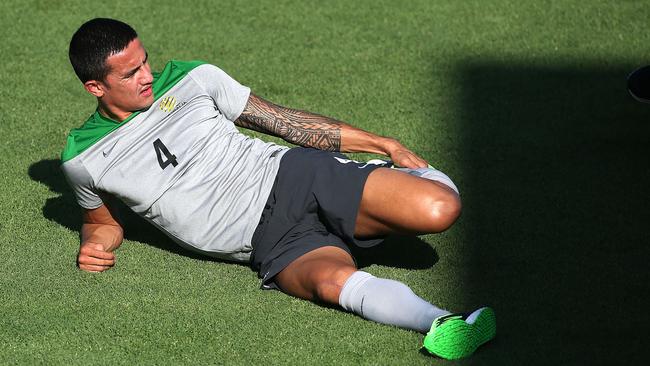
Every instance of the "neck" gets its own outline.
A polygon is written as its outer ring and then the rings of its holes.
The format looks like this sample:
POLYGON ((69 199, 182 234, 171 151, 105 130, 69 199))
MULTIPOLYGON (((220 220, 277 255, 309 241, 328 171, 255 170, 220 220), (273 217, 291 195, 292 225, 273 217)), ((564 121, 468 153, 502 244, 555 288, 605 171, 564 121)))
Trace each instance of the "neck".
POLYGON ((128 118, 132 113, 127 111, 119 111, 98 101, 98 109, 99 113, 108 118, 118 122, 121 122, 128 118))

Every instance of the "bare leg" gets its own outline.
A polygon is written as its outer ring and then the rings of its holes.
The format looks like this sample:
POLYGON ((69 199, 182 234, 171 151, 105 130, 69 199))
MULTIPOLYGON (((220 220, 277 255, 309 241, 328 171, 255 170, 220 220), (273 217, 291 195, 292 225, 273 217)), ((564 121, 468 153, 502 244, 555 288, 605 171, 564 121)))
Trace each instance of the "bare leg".
MULTIPOLYGON (((320 248, 304 255, 293 262, 276 276, 276 282, 285 293, 312 301, 317 300, 340 305, 344 309, 376 322, 393 325, 426 333, 423 346, 431 353, 450 360, 468 356, 478 347, 495 336, 496 326, 493 310, 486 307, 480 308, 464 319, 458 314, 450 317, 448 312, 420 298, 407 286, 399 282, 375 277, 367 273, 357 270, 351 257, 345 250, 332 246, 320 248)), ((460 212, 460 200, 455 191, 442 184, 411 176, 402 172, 379 168, 368 177, 356 221, 355 236, 362 237, 380 236, 393 233, 418 234, 444 231, 456 220, 460 212)))
MULTIPOLYGON (((370 174, 366 182, 356 222, 355 236, 363 237, 387 235, 392 233, 413 234, 420 234, 444 231, 456 220, 460 211, 460 201, 456 192, 442 184, 425 179, 412 176, 406 173, 386 168, 378 168, 370 174)), ((276 276, 276 282, 285 293, 308 300, 318 300, 338 305, 341 290, 347 279, 357 270, 351 257, 347 252, 337 247, 330 246, 317 249, 298 258, 276 276)))
POLYGON ((419 297, 406 285, 397 281, 375 277, 365 272, 357 271, 349 254, 341 248, 329 246, 319 248, 304 255, 293 262, 275 277, 275 281, 283 292, 297 297, 314 301, 320 301, 341 306, 346 310, 376 322, 392 325, 425 333, 429 330, 435 318, 448 314, 448 312, 438 308, 419 297))
POLYGON ((392 233, 417 235, 444 231, 452 225, 460 214, 461 206, 459 196, 450 188, 441 183, 409 175, 403 172, 385 168, 378 168, 370 174, 365 184, 361 203, 356 221, 355 237, 363 237, 384 236, 392 233))
POLYGON ((326 246, 312 251, 300 257, 291 263, 274 278, 276 282, 282 291, 290 295, 313 301, 321 301, 333 304, 338 304, 340 293, 345 282, 357 269, 351 256, 344 250, 338 247, 326 246))

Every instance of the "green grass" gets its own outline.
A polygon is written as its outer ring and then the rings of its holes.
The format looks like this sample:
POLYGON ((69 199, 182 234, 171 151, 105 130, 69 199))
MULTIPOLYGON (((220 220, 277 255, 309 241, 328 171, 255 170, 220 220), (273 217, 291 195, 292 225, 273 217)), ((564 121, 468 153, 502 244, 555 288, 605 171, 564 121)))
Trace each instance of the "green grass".
POLYGON ((245 266, 215 262, 186 253, 133 217, 128 219, 127 240, 118 251, 116 268, 100 275, 77 272, 73 262, 78 245, 79 211, 57 167, 67 132, 81 123, 95 108, 95 100, 85 93, 66 60, 69 37, 83 21, 96 16, 116 17, 132 24, 139 32, 156 70, 169 59, 200 59, 215 63, 258 94, 280 104, 330 115, 377 133, 398 138, 455 179, 464 197, 464 215, 449 232, 416 240, 392 240, 387 247, 361 254, 367 272, 405 282, 424 298, 451 310, 469 310, 485 304, 495 308, 498 321, 497 338, 469 358, 455 363, 467 365, 640 364, 648 337, 648 234, 650 185, 650 109, 626 96, 624 76, 636 66, 650 63, 650 36, 646 33, 648 1, 424 1, 398 2, 197 1, 190 5, 164 0, 153 2, 5 1, 1 7, 0 137, 0 364, 451 364, 419 352, 423 335, 372 323, 336 310, 294 299, 277 292, 261 291, 255 274, 245 266))

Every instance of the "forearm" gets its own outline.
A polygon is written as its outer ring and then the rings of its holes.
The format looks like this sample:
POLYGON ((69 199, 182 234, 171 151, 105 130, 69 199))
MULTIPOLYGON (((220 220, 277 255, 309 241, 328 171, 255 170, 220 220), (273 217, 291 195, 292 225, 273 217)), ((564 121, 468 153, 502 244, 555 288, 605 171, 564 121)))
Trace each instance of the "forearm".
POLYGON ((427 162, 405 147, 395 139, 379 136, 334 119, 309 112, 281 107, 251 94, 242 114, 234 123, 240 126, 280 137, 289 142, 302 146, 315 148, 328 151, 355 152, 364 152, 380 154, 389 156, 396 165, 411 168, 419 168, 428 166, 427 162))
POLYGON ((283 138, 286 141, 297 145, 330 151, 353 152, 368 152, 389 155, 391 150, 399 144, 396 140, 376 135, 332 118, 309 112, 279 106, 255 96, 251 95, 245 110, 236 122, 240 126, 283 138))
POLYGON ((120 226, 104 224, 83 223, 81 231, 81 244, 92 243, 101 244, 106 252, 112 252, 120 246, 123 240, 123 230, 120 226))

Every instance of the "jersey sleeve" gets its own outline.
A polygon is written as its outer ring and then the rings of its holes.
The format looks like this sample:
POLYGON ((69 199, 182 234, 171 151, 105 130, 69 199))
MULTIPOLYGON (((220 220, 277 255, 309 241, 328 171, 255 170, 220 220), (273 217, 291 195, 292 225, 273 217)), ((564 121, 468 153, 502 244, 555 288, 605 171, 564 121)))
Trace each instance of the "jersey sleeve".
POLYGON ((216 66, 208 64, 204 64, 197 67, 190 72, 191 77, 213 98, 218 108, 224 116, 231 121, 235 121, 240 115, 244 109, 248 100, 250 93, 250 88, 242 85, 216 66))
POLYGON ((99 207, 104 203, 94 187, 93 179, 84 166, 80 159, 74 159, 65 162, 61 167, 68 183, 72 189, 80 206, 86 209, 94 209, 99 207))

